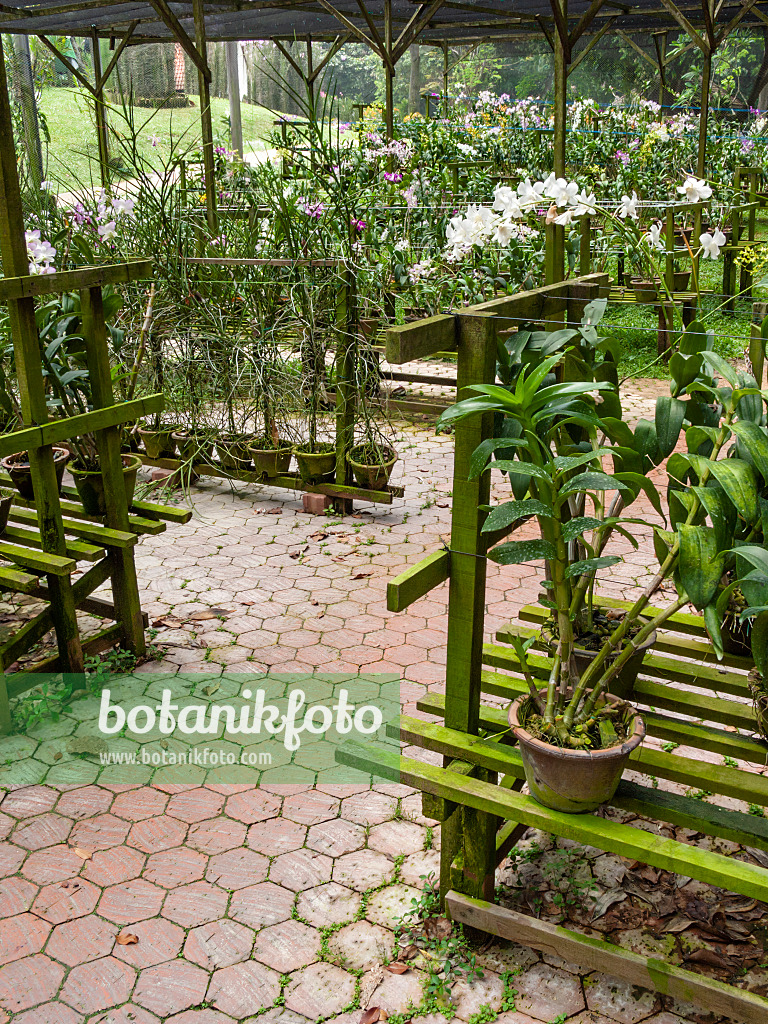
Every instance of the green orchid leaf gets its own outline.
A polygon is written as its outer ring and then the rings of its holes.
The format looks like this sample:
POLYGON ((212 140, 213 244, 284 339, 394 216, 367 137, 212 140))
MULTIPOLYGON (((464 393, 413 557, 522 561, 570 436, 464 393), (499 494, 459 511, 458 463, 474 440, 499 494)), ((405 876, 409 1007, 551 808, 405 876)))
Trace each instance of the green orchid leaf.
POLYGON ((751 648, 756 667, 764 678, 768 677, 768 611, 763 611, 754 619, 751 631, 751 648))
POLYGON ((527 541, 514 541, 501 544, 491 550, 488 554, 489 559, 501 565, 521 564, 542 559, 554 559, 556 555, 554 546, 549 542, 542 540, 531 540, 527 541))
POLYGON ((679 547, 679 577, 683 587, 694 607, 701 610, 712 601, 717 591, 724 570, 725 560, 724 553, 718 551, 714 530, 704 526, 689 526, 682 524, 678 527, 679 547))
POLYGON ((685 402, 671 396, 661 396, 656 401, 655 420, 656 436, 659 450, 663 459, 672 453, 678 442, 685 416, 686 408, 685 402))
POLYGON ((753 465, 761 475, 764 481, 768 483, 768 432, 750 420, 740 420, 730 425, 738 440, 738 446, 744 448, 749 455, 753 465))
POLYGON ((567 543, 581 536, 588 530, 594 529, 602 525, 602 521, 593 517, 578 517, 570 520, 563 525, 562 530, 563 539, 567 543))
POLYGON ((722 660, 724 653, 721 626, 723 617, 719 615, 715 604, 709 603, 703 610, 704 624, 708 634, 712 642, 718 660, 722 660))
POLYGON ((493 532, 506 527, 518 520, 530 516, 542 516, 550 518, 554 515, 554 511, 542 502, 534 499, 528 499, 521 501, 509 501, 492 509, 482 528, 483 533, 493 532))
POLYGON ((725 551, 733 545, 737 519, 735 507, 727 497, 721 486, 717 485, 704 487, 691 487, 691 491, 698 499, 708 515, 714 531, 719 551, 725 551))
POLYGON ((568 566, 565 572, 566 578, 571 578, 595 572, 601 568, 605 568, 623 561, 622 557, 615 555, 609 556, 601 556, 580 561, 575 562, 568 566))
POLYGON ((700 480, 709 472, 721 486, 741 517, 748 523, 753 523, 759 516, 756 481, 754 472, 748 464, 738 459, 707 460, 690 454, 687 458, 700 480))
POLYGON ((572 494, 593 491, 612 491, 616 490, 624 492, 630 491, 629 486, 617 477, 600 472, 585 472, 574 477, 566 482, 560 490, 558 496, 561 499, 572 494))

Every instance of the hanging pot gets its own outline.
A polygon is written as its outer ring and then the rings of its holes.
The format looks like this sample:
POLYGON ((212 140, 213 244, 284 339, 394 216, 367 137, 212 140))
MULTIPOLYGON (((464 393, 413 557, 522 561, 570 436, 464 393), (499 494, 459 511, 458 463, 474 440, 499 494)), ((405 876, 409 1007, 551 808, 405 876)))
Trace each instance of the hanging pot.
MULTIPOLYGON (((107 513, 103 478, 101 470, 85 470, 74 464, 69 467, 84 510, 88 515, 100 517, 107 513)), ((132 505, 138 471, 142 464, 140 456, 125 453, 122 457, 123 475, 127 506, 132 505)))
POLYGON ((647 304, 656 303, 658 299, 658 291, 659 283, 658 279, 654 280, 648 280, 636 277, 632 277, 632 284, 635 294, 637 304, 647 304))
POLYGON ((398 457, 397 453, 391 447, 385 446, 378 449, 381 455, 381 461, 377 462, 370 461, 372 453, 369 445, 357 445, 347 454, 347 461, 352 471, 353 477, 358 486, 375 491, 383 491, 387 486, 393 469, 398 457))
MULTIPOLYGON (((593 811, 613 797, 631 754, 644 740, 646 729, 640 714, 634 709, 628 709, 626 720, 628 738, 618 745, 604 749, 578 750, 556 746, 534 737, 525 727, 532 698, 527 694, 517 699, 509 708, 508 719, 521 753, 526 780, 532 797, 538 802, 553 810, 569 813, 583 813, 593 811)), ((601 703, 614 702, 618 699, 608 694, 601 703)), ((546 700, 546 689, 539 692, 546 700)))
MULTIPOLYGON (((28 452, 16 453, 0 460, 0 464, 10 477, 19 494, 28 501, 34 501, 34 491, 32 481, 31 468, 29 462, 28 452)), ((54 446, 53 451, 57 485, 60 494, 62 484, 64 469, 71 456, 70 450, 54 446)))

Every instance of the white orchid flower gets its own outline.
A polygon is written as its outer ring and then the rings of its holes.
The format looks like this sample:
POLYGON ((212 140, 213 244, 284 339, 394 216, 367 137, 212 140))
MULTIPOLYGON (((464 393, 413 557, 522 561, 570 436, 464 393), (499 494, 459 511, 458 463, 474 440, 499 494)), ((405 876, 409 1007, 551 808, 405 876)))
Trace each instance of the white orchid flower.
POLYGON ((569 206, 575 204, 579 189, 577 182, 567 182, 565 178, 557 178, 551 185, 546 194, 550 196, 558 207, 569 206))
POLYGON ((637 219, 638 215, 637 208, 639 200, 637 193, 633 191, 631 198, 626 195, 622 196, 618 212, 618 216, 622 219, 627 219, 628 217, 632 219, 637 219))
POLYGON ((518 219, 523 216, 523 211, 520 204, 515 190, 507 186, 498 186, 495 191, 493 209, 497 211, 504 217, 510 217, 518 219))
POLYGON ((644 240, 652 247, 660 251, 665 251, 665 246, 661 238, 661 234, 663 227, 661 220, 655 224, 650 225, 649 230, 644 236, 644 240))
POLYGON ((532 185, 530 179, 526 178, 523 182, 519 183, 517 187, 518 200, 520 205, 523 210, 534 208, 541 204, 544 196, 544 183, 539 181, 532 185))
POLYGON ((516 236, 516 227, 511 221, 505 220, 500 220, 495 226, 493 230, 493 237, 495 241, 505 248, 508 246, 512 238, 516 236))
POLYGON ((98 233, 102 242, 107 242, 116 236, 116 221, 112 220, 98 227, 98 233))
POLYGON ((720 256, 720 248, 726 244, 726 237, 722 230, 717 228, 713 234, 706 232, 699 236, 699 240, 702 250, 702 254, 704 258, 716 259, 720 256))
POLYGON ((691 203, 698 203, 712 196, 712 190, 705 180, 696 178, 692 176, 688 176, 682 186, 677 187, 678 193, 685 196, 686 202, 691 203))
POLYGON ((585 191, 581 191, 576 198, 576 206, 573 212, 576 218, 585 214, 595 214, 597 209, 596 200, 594 193, 587 195, 585 191))
POLYGON ((562 226, 567 226, 571 224, 574 218, 574 212, 572 208, 567 208, 566 210, 553 218, 553 222, 557 225, 562 226))

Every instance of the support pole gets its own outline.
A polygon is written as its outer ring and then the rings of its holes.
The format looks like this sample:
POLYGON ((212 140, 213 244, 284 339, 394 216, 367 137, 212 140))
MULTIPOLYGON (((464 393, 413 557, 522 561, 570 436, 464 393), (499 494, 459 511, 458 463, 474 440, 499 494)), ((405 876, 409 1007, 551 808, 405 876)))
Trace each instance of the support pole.
POLYGON ((448 42, 444 41, 442 45, 443 51, 443 116, 447 119, 448 115, 449 99, 448 95, 449 87, 449 51, 448 42))
MULTIPOLYGON (((556 24, 554 35, 554 114, 553 169, 556 177, 565 177, 566 167, 566 106, 568 65, 570 61, 570 47, 556 24)), ((546 229, 545 284, 556 283, 564 279, 564 264, 565 248, 563 227, 551 224, 546 229)), ((567 27, 567 0, 551 0, 554 10, 559 8, 560 17, 558 20, 567 27)))
POLYGON ((654 34, 654 40, 657 56, 659 75, 658 103, 663 108, 668 105, 669 96, 666 86, 666 60, 668 37, 668 32, 654 34))
MULTIPOLYGON (((712 50, 708 48, 703 54, 703 63, 700 108, 700 113, 697 164, 697 174, 699 178, 704 178, 706 173, 706 155, 708 122, 712 58, 712 50)), ((703 206, 698 206, 694 215, 694 231, 693 242, 694 250, 698 245, 700 236, 702 232, 702 220, 703 206)), ((698 271, 698 256, 696 259, 698 271)))
POLYGON ((384 9, 384 41, 386 56, 384 61, 385 81, 385 126, 387 143, 394 139, 394 83, 395 71, 392 58, 393 46, 392 0, 385 0, 384 9))
POLYGON ((13 40, 19 97, 22 113, 22 118, 29 172, 36 190, 39 190, 44 175, 42 151, 39 133, 39 123, 28 35, 13 35, 13 40))
MULTIPOLYGON (((217 233, 216 189, 215 174, 214 150, 209 81, 201 68, 198 72, 200 112, 205 183, 206 209, 206 217, 209 231, 214 237, 217 233)), ((207 46, 203 0, 193 0, 193 10, 195 29, 195 47, 204 65, 207 69, 207 46)))
POLYGON ((96 27, 92 26, 91 34, 94 78, 94 101, 101 181, 103 189, 108 190, 110 186, 109 167, 108 129, 104 96, 104 84, 102 72, 100 45, 96 27))
POLYGON ((228 41, 225 43, 226 53, 227 81, 229 100, 230 128, 230 136, 233 149, 242 159, 244 154, 241 112, 241 101, 238 62, 238 51, 239 43, 235 41, 228 41))

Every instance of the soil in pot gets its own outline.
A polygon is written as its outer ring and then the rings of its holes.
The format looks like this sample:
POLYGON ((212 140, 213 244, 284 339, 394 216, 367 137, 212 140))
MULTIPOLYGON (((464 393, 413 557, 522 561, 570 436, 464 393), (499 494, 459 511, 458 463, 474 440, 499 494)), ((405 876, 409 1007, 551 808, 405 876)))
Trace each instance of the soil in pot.
MULTIPOLYGON (((81 468, 75 463, 69 467, 72 475, 85 512, 92 516, 103 516, 107 513, 103 478, 100 470, 88 470, 81 468)), ((138 469, 142 466, 140 457, 132 454, 122 454, 123 476, 127 503, 130 508, 134 495, 138 469)))
MULTIPOLYGON (((528 727, 532 718, 531 697, 526 694, 517 699, 510 707, 508 719, 519 748, 530 793, 536 801, 551 809, 568 813, 584 813, 593 811, 613 798, 631 753, 642 743, 645 736, 645 726, 638 712, 611 694, 604 695, 602 703, 617 704, 617 714, 612 720, 619 737, 618 744, 606 748, 574 749, 556 746, 536 736, 528 727)), ((541 690, 542 699, 546 700, 546 690, 541 690)))
POLYGON ((138 428, 137 433, 144 445, 148 457, 153 459, 166 458, 173 458, 176 452, 176 443, 174 439, 174 434, 179 425, 168 425, 156 430, 148 428, 138 428))
MULTIPOLYGON (((9 475, 13 484, 20 495, 27 500, 34 501, 34 492, 30 466, 27 452, 20 452, 7 457, 0 460, 0 464, 9 475)), ((57 484, 60 494, 62 484, 64 469, 71 455, 68 449, 57 447, 53 447, 53 453, 57 484)))
POLYGON ((180 461, 187 463, 210 462, 213 456, 214 438, 213 432, 201 430, 193 431, 175 431, 172 436, 178 450, 180 461))
POLYGON ((249 452, 257 472, 267 477, 274 477, 288 472, 293 452, 292 446, 283 441, 278 441, 276 445, 264 436, 253 440, 249 446, 249 452))
POLYGON ((372 444, 360 444, 351 449, 347 456, 347 461, 351 469, 355 482, 358 486, 372 490, 383 491, 387 486, 394 466, 398 458, 397 453, 391 447, 372 444))
POLYGON ((313 452, 305 451, 298 448, 294 449, 300 476, 304 482, 313 483, 323 481, 334 474, 336 463, 336 449, 334 444, 328 443, 317 443, 313 452))
POLYGON ((7 490, 0 489, 0 536, 5 532, 8 522, 10 510, 14 500, 14 494, 7 490))
MULTIPOLYGON (((608 636, 622 621, 622 617, 611 614, 609 610, 598 608, 593 610, 593 628, 588 632, 581 633, 575 637, 574 658, 579 675, 583 674, 602 648, 608 636)), ((611 691, 615 696, 624 700, 632 700, 635 684, 645 656, 655 643, 657 634, 655 630, 639 647, 636 653, 631 656, 611 682, 611 691)), ((631 640, 644 626, 646 620, 641 620, 630 627, 627 639, 631 640)), ((606 660, 609 666, 627 645, 625 640, 620 648, 606 660)), ((545 642, 550 649, 554 649, 554 640, 547 632, 542 631, 545 642)))
POLYGON ((238 435, 224 435, 216 440, 216 451, 222 467, 232 472, 251 469, 251 458, 249 447, 251 441, 249 437, 238 435))

